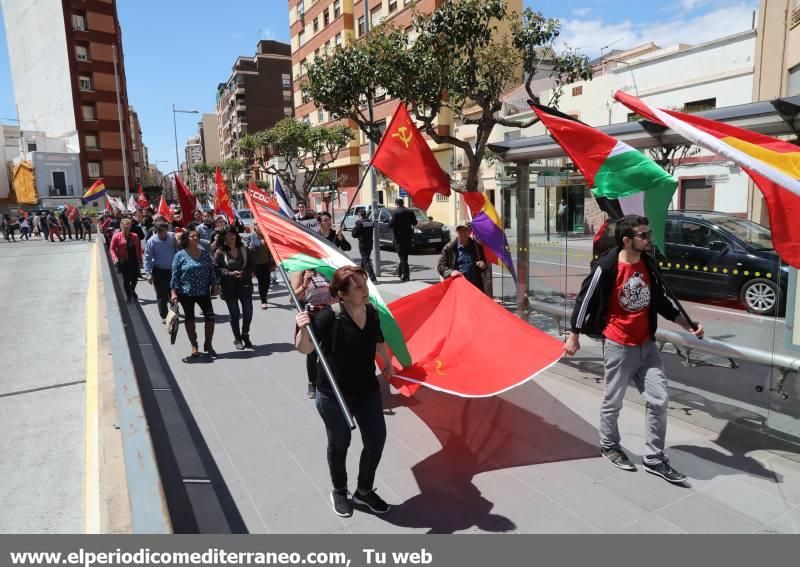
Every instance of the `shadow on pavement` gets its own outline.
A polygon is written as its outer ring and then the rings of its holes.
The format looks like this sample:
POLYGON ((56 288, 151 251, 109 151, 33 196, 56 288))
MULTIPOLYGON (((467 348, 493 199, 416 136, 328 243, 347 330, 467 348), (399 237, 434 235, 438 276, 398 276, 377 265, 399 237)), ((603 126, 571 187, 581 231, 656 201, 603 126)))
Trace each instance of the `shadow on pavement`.
MULTIPOLYGON (((430 428, 442 445, 442 449, 411 467, 421 493, 395 506, 382 518, 395 525, 416 528, 427 528, 429 533, 452 533, 476 528, 484 531, 497 532, 513 531, 517 526, 508 518, 491 512, 496 505, 485 496, 474 482, 475 477, 483 473, 549 462, 598 457, 596 429, 557 400, 535 383, 529 383, 502 397, 482 398, 461 398, 422 388, 410 399, 384 392, 385 406, 390 413, 393 407, 407 406, 430 428), (552 423, 525 405, 547 409, 547 414, 556 417, 552 423)), ((386 423, 391 433, 391 416, 386 423)))

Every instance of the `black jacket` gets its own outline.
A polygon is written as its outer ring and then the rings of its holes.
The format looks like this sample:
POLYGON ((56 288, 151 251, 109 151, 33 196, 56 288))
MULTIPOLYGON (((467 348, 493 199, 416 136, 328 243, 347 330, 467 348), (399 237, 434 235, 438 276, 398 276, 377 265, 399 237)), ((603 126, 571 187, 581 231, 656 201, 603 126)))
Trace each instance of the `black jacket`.
POLYGON ((411 240, 413 233, 413 226, 416 226, 418 222, 416 216, 413 211, 405 207, 398 207, 393 213, 389 223, 389 227, 392 228, 396 239, 402 239, 411 240))
POLYGON ((341 240, 336 238, 337 231, 332 229, 327 237, 320 234, 323 238, 329 241, 335 246, 340 249, 344 251, 348 251, 352 249, 352 247, 348 241, 343 237, 341 240))
POLYGON ((352 232, 352 236, 358 240, 360 249, 371 249, 373 245, 373 241, 374 221, 367 219, 358 219, 355 223, 352 232))
MULTIPOLYGON (((601 338, 607 323, 608 304, 612 297, 616 283, 619 248, 612 248, 601 257, 594 270, 584 281, 578 294, 571 319, 571 332, 582 333, 594 338, 601 338)), ((646 253, 641 255, 651 278, 651 302, 648 310, 650 327, 650 339, 654 340, 657 327, 658 314, 673 322, 680 314, 677 304, 668 294, 657 267, 654 259, 646 253)))

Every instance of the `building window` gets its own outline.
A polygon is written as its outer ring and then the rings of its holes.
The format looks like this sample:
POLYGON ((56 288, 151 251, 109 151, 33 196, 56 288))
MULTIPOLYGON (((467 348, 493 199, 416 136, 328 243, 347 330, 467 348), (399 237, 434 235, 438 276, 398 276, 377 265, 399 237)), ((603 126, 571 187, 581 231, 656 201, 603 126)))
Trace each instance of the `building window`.
POLYGON ((304 5, 304 0, 299 0, 297 6, 297 12, 299 17, 302 18, 304 15, 305 10, 304 5))
POLYGON ((303 30, 299 32, 298 37, 299 44, 300 46, 304 45, 306 41, 305 34, 305 30, 303 30))
POLYGON ((326 9, 322 14, 324 22, 324 26, 326 27, 329 25, 330 21, 329 11, 326 9))
POLYGON ((387 128, 387 124, 386 120, 384 120, 376 124, 379 131, 381 138, 385 133, 387 128))
POLYGON ((37 151, 37 147, 35 142, 31 142, 27 143, 27 151, 29 152, 33 152, 37 151))
POLYGON ((683 112, 690 113, 694 113, 709 110, 716 109, 716 98, 710 98, 701 100, 688 102, 684 105, 683 112))
POLYGON ((325 121, 325 114, 323 109, 319 109, 318 112, 318 122, 320 123, 324 123, 325 121))
POLYGON ((101 177, 101 171, 100 162, 88 162, 88 176, 91 178, 97 178, 101 177))
POLYGON ((96 135, 91 135, 87 134, 86 136, 85 134, 85 145, 87 149, 97 149, 97 139, 96 135))
POLYGON ((85 76, 81 75, 79 78, 79 89, 83 91, 88 91, 92 90, 92 83, 91 76, 85 76))
POLYGON ((79 14, 73 14, 71 18, 72 22, 72 29, 78 31, 85 31, 86 29, 84 16, 79 14))
POLYGON ((341 0, 334 0, 333 7, 334 14, 334 18, 338 18, 341 14, 341 0))
POLYGON ((89 59, 87 46, 77 45, 76 44, 75 49, 76 60, 81 61, 88 61, 89 59))
POLYGON ((364 35, 365 31, 365 18, 364 16, 360 16, 358 20, 358 35, 360 36, 364 35))
POLYGON ((283 108, 284 115, 287 116, 291 116, 292 114, 292 107, 288 106, 287 106, 283 108))
POLYGON ((318 33, 319 29, 319 19, 318 17, 313 19, 313 31, 314 33, 318 33))
POLYGON ((304 59, 300 61, 300 74, 301 76, 306 74, 307 72, 307 61, 308 60, 304 59))
POLYGON ((92 121, 96 120, 95 108, 91 105, 82 105, 82 113, 83 119, 88 121, 92 121))
POLYGON ((390 14, 396 11, 398 7, 398 0, 389 0, 389 12, 390 14))
POLYGON ((370 11, 370 18, 371 28, 380 24, 383 18, 382 5, 380 5, 370 11))
POLYGON ((310 124, 310 114, 309 116, 308 114, 303 117, 302 122, 304 122, 306 124, 310 124))
POLYGON ((342 45, 343 39, 342 33, 340 31, 335 37, 335 45, 339 47, 343 46, 342 45))
POLYGON ((289 74, 282 74, 282 85, 284 89, 288 89, 291 88, 292 84, 291 77, 289 74))
POLYGON ((318 47, 314 52, 314 61, 316 61, 320 56, 320 50, 318 47))
POLYGON ((375 98, 375 102, 380 102, 385 100, 386 98, 386 91, 384 88, 378 87, 377 89, 376 87, 375 98))
POLYGON ((325 53, 327 54, 331 52, 333 48, 333 40, 330 40, 326 42, 325 47, 325 53))
POLYGON ((642 116, 637 113, 633 112, 631 112, 627 114, 627 122, 637 122, 643 118, 642 116))
POLYGON ((800 94, 800 64, 788 70, 787 92, 785 96, 792 96, 800 94))
POLYGON ((583 94, 583 87, 581 86, 577 86, 572 88, 572 96, 575 97, 579 96, 583 94))

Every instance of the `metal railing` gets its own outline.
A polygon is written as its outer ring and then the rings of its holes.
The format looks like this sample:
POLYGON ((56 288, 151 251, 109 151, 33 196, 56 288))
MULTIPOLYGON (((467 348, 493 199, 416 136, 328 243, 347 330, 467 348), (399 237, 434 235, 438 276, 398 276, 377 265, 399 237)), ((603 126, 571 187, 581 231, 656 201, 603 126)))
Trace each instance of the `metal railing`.
POLYGON ((73 189, 73 185, 68 185, 64 188, 56 187, 52 185, 48 185, 48 194, 50 197, 65 196, 74 196, 73 189))
MULTIPOLYGON (((691 363, 690 357, 693 350, 714 355, 729 359, 736 368, 735 360, 742 361, 774 368, 779 372, 776 387, 769 389, 779 395, 784 400, 788 399, 788 394, 782 389, 789 374, 793 372, 800 374, 800 358, 783 355, 743 346, 733 345, 716 340, 707 338, 701 340, 686 332, 663 329, 658 329, 656 333, 656 340, 660 345, 660 350, 668 343, 676 347, 677 352, 687 363, 691 363)), ((564 305, 559 306, 534 300, 529 297, 528 302, 531 310, 553 317, 559 329, 565 317, 564 305)), ((763 392, 763 386, 756 386, 756 391, 763 392)), ((572 312, 570 307, 566 313, 572 312)))

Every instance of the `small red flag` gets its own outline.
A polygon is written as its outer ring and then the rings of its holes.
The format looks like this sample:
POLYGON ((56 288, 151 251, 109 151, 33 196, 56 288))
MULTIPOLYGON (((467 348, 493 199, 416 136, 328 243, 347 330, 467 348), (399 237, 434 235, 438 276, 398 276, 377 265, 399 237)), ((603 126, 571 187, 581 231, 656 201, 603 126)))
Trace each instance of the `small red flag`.
POLYGON ((158 210, 158 214, 164 217, 168 222, 172 222, 173 218, 172 212, 170 208, 167 204, 165 199, 162 194, 159 204, 158 210))
POLYGON ((143 191, 142 185, 140 183, 138 186, 137 200, 137 204, 143 209, 149 208, 150 204, 143 191))
POLYGON ((281 212, 279 204, 274 195, 270 195, 264 190, 257 186, 254 181, 250 180, 248 187, 248 191, 253 200, 260 204, 265 206, 278 212, 281 212))
POLYGON ((230 200, 227 186, 224 180, 219 166, 216 167, 216 192, 214 206, 214 215, 223 214, 228 218, 229 222, 233 222, 235 217, 230 200))
POLYGON ((400 103, 387 130, 380 143, 371 164, 410 194, 414 200, 414 205, 422 209, 428 209, 435 193, 450 195, 450 184, 448 176, 442 169, 425 139, 411 119, 404 104, 400 103))
POLYGON ((175 177, 176 186, 180 205, 182 218, 185 222, 189 222, 193 211, 197 208, 197 199, 188 188, 181 180, 177 172, 174 177, 175 177))
POLYGON ((111 212, 113 209, 109 198, 107 197, 105 208, 105 211, 111 212))

